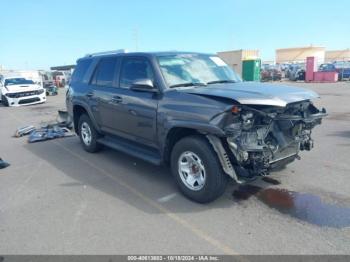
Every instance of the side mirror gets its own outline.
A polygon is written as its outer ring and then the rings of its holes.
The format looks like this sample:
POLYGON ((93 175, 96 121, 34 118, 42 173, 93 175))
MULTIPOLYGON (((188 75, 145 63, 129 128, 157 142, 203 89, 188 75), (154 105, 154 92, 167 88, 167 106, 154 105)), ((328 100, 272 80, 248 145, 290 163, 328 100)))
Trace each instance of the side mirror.
POLYGON ((155 88, 153 84, 152 80, 148 79, 138 79, 134 80, 130 88, 132 90, 136 91, 153 92, 158 92, 158 89, 155 88))

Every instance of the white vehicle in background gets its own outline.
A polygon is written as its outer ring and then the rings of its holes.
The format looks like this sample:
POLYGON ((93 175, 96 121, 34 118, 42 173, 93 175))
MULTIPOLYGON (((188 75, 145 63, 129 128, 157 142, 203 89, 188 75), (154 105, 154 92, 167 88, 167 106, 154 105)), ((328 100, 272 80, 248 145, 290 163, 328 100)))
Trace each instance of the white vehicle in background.
POLYGON ((71 76, 71 74, 67 71, 55 71, 52 73, 55 80, 57 86, 60 87, 64 87, 69 83, 71 76))
POLYGON ((34 83, 34 81, 25 78, 21 76, 0 76, 0 98, 3 105, 8 106, 13 106, 28 105, 40 103, 44 103, 46 100, 46 93, 44 88, 39 84, 34 83))
POLYGON ((35 84, 42 85, 42 76, 39 70, 17 70, 10 74, 7 74, 7 76, 15 76, 24 78, 28 80, 32 80, 35 84))

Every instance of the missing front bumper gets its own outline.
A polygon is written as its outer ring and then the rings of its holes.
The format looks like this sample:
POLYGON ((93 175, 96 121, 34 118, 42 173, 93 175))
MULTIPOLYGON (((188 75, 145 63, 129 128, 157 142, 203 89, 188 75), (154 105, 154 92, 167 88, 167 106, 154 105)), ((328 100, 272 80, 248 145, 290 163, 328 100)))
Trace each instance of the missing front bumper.
POLYGON ((263 176, 268 175, 270 171, 274 171, 294 161, 298 157, 299 147, 299 143, 293 144, 283 150, 277 154, 272 159, 261 157, 255 155, 251 151, 250 153, 246 152, 247 160, 251 161, 251 165, 249 166, 240 165, 239 163, 234 163, 230 160, 236 157, 238 153, 235 150, 235 148, 232 148, 232 144, 227 147, 231 150, 226 150, 221 139, 215 136, 211 135, 207 135, 207 138, 212 146, 217 155, 220 162, 225 173, 231 177, 236 183, 242 184, 247 182, 258 176, 263 176))

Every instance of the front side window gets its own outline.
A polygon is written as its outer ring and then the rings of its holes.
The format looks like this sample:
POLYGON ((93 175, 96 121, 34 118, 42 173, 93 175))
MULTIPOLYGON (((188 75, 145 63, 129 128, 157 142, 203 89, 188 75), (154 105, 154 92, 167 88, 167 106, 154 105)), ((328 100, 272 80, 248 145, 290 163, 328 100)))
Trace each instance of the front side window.
POLYGON ((346 68, 350 68, 350 62, 343 61, 339 61, 334 63, 335 68, 340 69, 346 68))
POLYGON ((333 65, 329 64, 321 64, 319 69, 321 70, 319 71, 332 71, 334 69, 333 65))
POLYGON ((235 82, 240 82, 241 80, 239 76, 222 60, 216 56, 197 54, 178 54, 174 55, 158 56, 158 62, 168 87, 186 86, 195 85, 206 85, 214 83, 235 82))
POLYGON ((116 72, 117 60, 115 57, 111 57, 107 58, 102 58, 98 65, 94 74, 93 80, 93 84, 100 86, 112 86, 114 77, 116 72))
POLYGON ((132 84, 135 80, 145 79, 149 79, 154 82, 154 77, 151 65, 147 59, 145 58, 139 57, 141 58, 126 58, 124 59, 121 71, 120 80, 120 87, 125 88, 130 88, 132 84))

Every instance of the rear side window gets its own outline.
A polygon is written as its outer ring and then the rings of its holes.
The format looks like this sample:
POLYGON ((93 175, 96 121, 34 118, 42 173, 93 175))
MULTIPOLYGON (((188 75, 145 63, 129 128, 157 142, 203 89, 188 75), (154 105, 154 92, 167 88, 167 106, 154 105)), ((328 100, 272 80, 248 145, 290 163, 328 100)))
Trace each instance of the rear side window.
POLYGON ((83 60, 79 62, 78 63, 76 67, 72 76, 71 82, 82 82, 84 76, 88 69, 91 64, 92 60, 90 59, 88 60, 83 60))
POLYGON ((100 86, 112 86, 113 81, 116 71, 117 64, 117 60, 114 56, 109 58, 104 58, 100 60, 96 69, 93 77, 92 84, 100 86))

